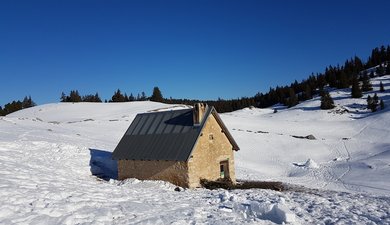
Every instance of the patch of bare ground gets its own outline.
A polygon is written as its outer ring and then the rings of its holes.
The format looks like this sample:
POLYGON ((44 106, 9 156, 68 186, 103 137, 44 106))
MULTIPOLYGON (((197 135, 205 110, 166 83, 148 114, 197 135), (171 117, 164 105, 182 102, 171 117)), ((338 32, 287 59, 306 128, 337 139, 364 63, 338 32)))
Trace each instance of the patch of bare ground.
POLYGON ((211 181, 203 179, 201 183, 203 187, 211 190, 218 189, 220 188, 229 190, 238 189, 268 189, 278 191, 286 191, 288 186, 284 184, 281 182, 268 181, 238 180, 235 185, 230 179, 220 179, 215 181, 211 181))
POLYGON ((228 190, 241 189, 265 189, 283 192, 301 192, 313 194, 318 193, 320 189, 315 189, 306 187, 301 185, 297 185, 285 183, 277 181, 267 181, 245 180, 238 180, 234 185, 230 179, 220 179, 215 181, 211 181, 204 179, 201 181, 202 187, 212 190, 217 189, 224 189, 228 190))

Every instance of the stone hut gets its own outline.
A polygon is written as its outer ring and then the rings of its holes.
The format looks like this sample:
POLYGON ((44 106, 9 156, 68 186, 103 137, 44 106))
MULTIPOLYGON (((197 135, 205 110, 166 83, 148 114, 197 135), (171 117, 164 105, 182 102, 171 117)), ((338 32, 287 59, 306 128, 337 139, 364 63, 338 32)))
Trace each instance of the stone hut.
POLYGON ((238 151, 239 147, 222 121, 214 107, 210 107, 202 103, 198 103, 191 109, 178 110, 158 112, 138 114, 133 121, 115 149, 112 155, 114 160, 118 160, 118 179, 135 178, 143 180, 162 180, 167 181, 179 186, 192 188, 199 187, 201 179, 214 180, 221 178, 229 178, 235 183, 234 154, 234 150, 238 151))

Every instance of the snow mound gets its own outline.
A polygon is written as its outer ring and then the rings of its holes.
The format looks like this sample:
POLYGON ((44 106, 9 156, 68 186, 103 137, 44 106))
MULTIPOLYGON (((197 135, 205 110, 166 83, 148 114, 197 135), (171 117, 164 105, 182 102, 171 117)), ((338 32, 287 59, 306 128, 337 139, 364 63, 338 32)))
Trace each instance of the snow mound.
POLYGON ((304 166, 307 168, 319 168, 318 164, 313 160, 312 159, 308 159, 305 163, 304 166))
POLYGON ((297 222, 295 214, 286 206, 283 198, 280 199, 282 200, 277 203, 273 203, 265 202, 260 203, 256 201, 251 201, 249 205, 250 213, 259 219, 268 220, 278 224, 289 223, 293 223, 297 222))
POLYGON ((305 163, 293 163, 294 166, 305 168, 315 169, 319 168, 318 164, 313 160, 309 158, 305 163))
POLYGON ((271 200, 269 199, 262 200, 260 199, 250 199, 243 197, 239 192, 231 193, 228 191, 224 191, 218 195, 220 201, 219 210, 225 212, 234 213, 242 216, 247 222, 252 221, 270 221, 274 223, 280 224, 289 223, 294 223, 299 222, 294 212, 291 211, 287 205, 284 197, 275 198, 271 200))

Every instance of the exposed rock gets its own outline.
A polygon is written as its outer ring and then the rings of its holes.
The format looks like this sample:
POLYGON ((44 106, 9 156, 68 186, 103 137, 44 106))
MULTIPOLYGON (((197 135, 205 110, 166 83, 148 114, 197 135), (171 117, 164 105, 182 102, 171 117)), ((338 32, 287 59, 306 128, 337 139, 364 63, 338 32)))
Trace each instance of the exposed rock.
POLYGON ((256 133, 268 134, 270 132, 262 131, 257 131, 256 133))
POLYGON ((183 190, 179 187, 176 187, 174 190, 174 191, 181 192, 183 190))
POLYGON ((311 134, 307 136, 304 138, 311 140, 315 140, 317 139, 313 136, 315 135, 311 135, 311 134))
POLYGON ((305 136, 301 136, 291 135, 292 137, 300 139, 301 139, 316 140, 315 136, 310 134, 310 135, 305 136))

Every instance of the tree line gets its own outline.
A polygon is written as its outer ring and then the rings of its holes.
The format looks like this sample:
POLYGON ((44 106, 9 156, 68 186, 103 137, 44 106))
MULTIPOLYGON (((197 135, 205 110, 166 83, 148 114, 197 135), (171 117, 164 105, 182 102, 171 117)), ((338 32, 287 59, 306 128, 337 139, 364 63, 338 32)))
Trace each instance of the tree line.
POLYGON ((32 100, 31 96, 26 96, 22 101, 18 100, 17 101, 13 101, 4 105, 4 108, 0 106, 0 116, 4 116, 8 114, 12 113, 19 110, 35 106, 36 105, 34 101, 32 100))
MULTIPOLYGON (((182 99, 164 98, 161 91, 158 87, 154 87, 151 96, 147 96, 143 91, 135 97, 131 92, 129 96, 127 93, 123 93, 120 89, 117 89, 109 100, 105 100, 104 102, 123 102, 142 101, 151 100, 149 101, 160 102, 170 104, 180 104, 193 105, 201 100, 189 99, 182 99)), ((252 106, 255 105, 255 98, 242 98, 227 100, 222 99, 201 101, 208 104, 213 106, 220 112, 230 112, 235 110, 244 108, 248 106, 252 106)), ((61 102, 102 102, 101 98, 100 98, 98 92, 94 95, 89 95, 81 96, 77 90, 71 90, 68 96, 62 92, 60 99, 61 102)))
MULTIPOLYGON (((321 109, 329 109, 335 107, 331 97, 324 87, 328 86, 331 88, 340 89, 352 87, 351 95, 354 99, 362 97, 362 92, 371 91, 373 86, 370 83, 370 78, 386 74, 390 74, 390 46, 382 46, 372 50, 371 54, 368 58, 367 62, 363 62, 359 57, 355 56, 345 61, 344 65, 331 66, 326 67, 323 73, 312 74, 306 79, 299 82, 296 79, 291 85, 271 87, 268 92, 264 93, 259 92, 251 97, 243 97, 235 99, 200 100, 196 99, 188 99, 164 98, 159 88, 154 86, 152 95, 149 97, 143 92, 136 97, 131 93, 130 95, 124 94, 119 90, 115 91, 110 100, 105 100, 105 102, 119 102, 142 101, 148 100, 172 104, 182 104, 191 105, 201 101, 215 107, 218 112, 229 112, 252 106, 260 108, 266 108, 276 104, 282 104, 288 107, 296 106, 299 102, 311 99, 316 95, 320 95, 322 100, 321 103, 321 109)), ((71 91, 69 96, 62 94, 61 98, 61 102, 95 102, 96 98, 98 103, 101 101, 96 92, 94 99, 91 95, 85 96, 80 96, 77 91, 71 91)))
MULTIPOLYGON (((63 91, 60 98, 60 102, 102 102, 102 101, 98 93, 94 94, 80 95, 78 90, 71 90, 68 96, 63 91)), ((150 99, 150 98, 146 96, 145 92, 142 92, 135 97, 132 93, 129 95, 126 93, 123 94, 120 89, 117 89, 112 96, 110 100, 106 100, 103 102, 122 102, 141 101, 145 101, 150 99)))
MULTIPOLYGON (((382 46, 372 50, 371 54, 368 58, 367 62, 363 62, 360 58, 356 56, 345 61, 344 65, 331 66, 326 67, 323 73, 312 74, 306 79, 299 82, 296 80, 289 85, 283 86, 271 87, 267 93, 258 93, 254 96, 228 100, 220 99, 213 101, 203 101, 213 106, 220 112, 228 112, 241 109, 246 107, 253 106, 260 108, 266 108, 276 104, 282 104, 288 107, 292 107, 303 101, 311 99, 316 95, 321 95, 321 109, 330 109, 335 106, 331 97, 324 87, 328 86, 331 88, 340 89, 352 87, 352 91, 351 96, 355 98, 362 98, 362 93, 355 92, 366 92, 372 90, 372 86, 369 79, 377 76, 381 76, 385 74, 390 74, 390 46, 382 46)), ((164 99, 164 102, 178 104, 192 104, 200 100, 180 99, 164 99)))
MULTIPOLYGON (((259 92, 251 97, 243 97, 235 99, 227 99, 208 100, 202 101, 216 108, 218 112, 229 112, 252 106, 260 108, 266 108, 276 104, 282 104, 288 107, 292 107, 303 101, 311 99, 316 95, 320 95, 322 100, 321 105, 321 109, 328 109, 334 107, 333 101, 330 95, 324 88, 326 86, 337 89, 349 88, 352 85, 351 94, 352 98, 358 98, 362 97, 362 93, 373 89, 369 79, 375 76, 381 76, 385 74, 390 74, 390 45, 372 49, 371 54, 366 62, 355 56, 345 61, 343 65, 330 66, 326 67, 324 72, 315 74, 313 73, 306 79, 299 82, 296 80, 289 85, 272 87, 265 93, 259 92)), ((201 101, 197 99, 186 99, 164 98, 159 88, 154 86, 152 95, 149 97, 143 92, 136 95, 124 93, 119 89, 115 91, 110 99, 103 102, 121 102, 142 101, 147 100, 172 104, 182 104, 191 105, 201 101)), ((85 95, 81 95, 77 90, 72 90, 67 96, 63 91, 60 98, 60 102, 102 102, 102 100, 98 93, 85 95)), ((25 100, 33 102, 30 97, 26 98, 22 101, 14 101, 5 105, 4 108, 0 108, 0 115, 5 115, 15 111, 36 104, 24 104, 25 100)))

